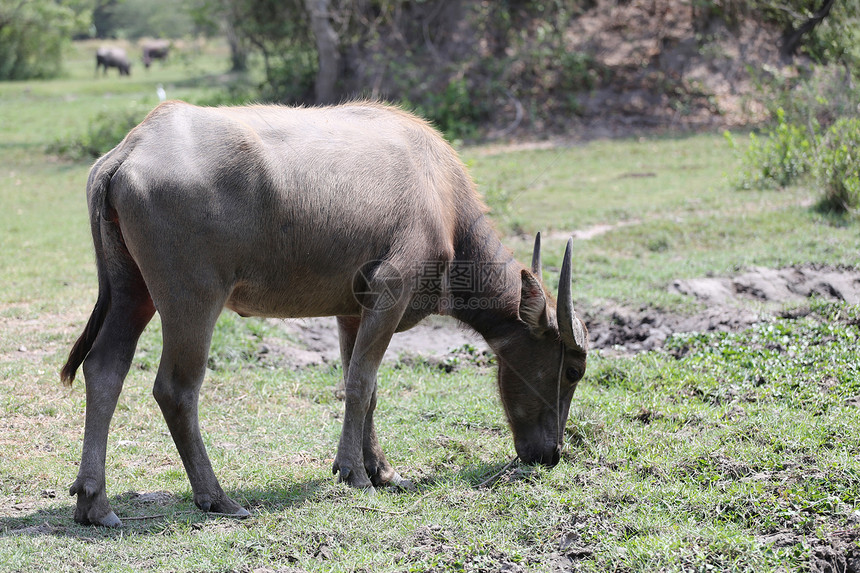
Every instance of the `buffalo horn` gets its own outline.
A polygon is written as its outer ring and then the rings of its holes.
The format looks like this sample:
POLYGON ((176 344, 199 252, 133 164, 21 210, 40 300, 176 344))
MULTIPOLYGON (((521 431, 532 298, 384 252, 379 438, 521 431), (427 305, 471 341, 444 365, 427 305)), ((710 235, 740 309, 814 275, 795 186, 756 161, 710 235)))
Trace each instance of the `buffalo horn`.
POLYGON ((562 340, 567 347, 583 352, 587 351, 586 335, 582 323, 578 318, 573 307, 571 288, 572 274, 571 268, 572 248, 573 242, 571 237, 568 241, 562 264, 558 295, 557 312, 559 330, 562 340))
POLYGON ((542 273, 541 256, 540 252, 541 248, 541 237, 540 232, 537 232, 535 239, 532 260, 532 273, 539 279, 537 280, 542 280, 542 273))

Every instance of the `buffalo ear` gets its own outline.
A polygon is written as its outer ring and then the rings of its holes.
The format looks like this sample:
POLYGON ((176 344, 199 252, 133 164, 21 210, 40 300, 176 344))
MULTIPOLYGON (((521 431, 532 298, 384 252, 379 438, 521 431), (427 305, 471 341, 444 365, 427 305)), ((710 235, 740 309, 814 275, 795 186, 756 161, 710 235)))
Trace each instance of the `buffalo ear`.
POLYGON ((549 322, 549 315, 547 307, 547 300, 542 287, 538 279, 528 270, 522 269, 521 274, 522 282, 521 297, 518 311, 520 320, 525 323, 533 334, 540 336, 550 327, 549 322))

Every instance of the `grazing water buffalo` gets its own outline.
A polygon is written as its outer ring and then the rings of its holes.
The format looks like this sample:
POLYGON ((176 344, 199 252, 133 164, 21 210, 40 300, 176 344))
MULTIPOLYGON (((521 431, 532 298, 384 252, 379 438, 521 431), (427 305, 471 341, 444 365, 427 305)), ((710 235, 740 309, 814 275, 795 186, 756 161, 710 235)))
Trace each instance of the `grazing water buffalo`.
POLYGON ((170 42, 166 40, 150 40, 142 44, 143 62, 146 68, 149 68, 153 60, 157 59, 164 60, 167 58, 170 47, 170 42))
POLYGON ((108 428, 140 334, 157 310, 162 320, 163 350, 153 389, 192 485, 195 503, 201 510, 243 516, 249 513, 225 495, 212 469, 198 426, 198 400, 214 325, 224 306, 244 316, 296 317, 337 316, 345 384, 345 417, 333 469, 341 481, 362 489, 389 484, 408 485, 384 458, 374 427, 378 368, 392 335, 435 313, 451 315, 480 332, 499 358, 498 386, 519 458, 525 463, 557 464, 571 399, 586 366, 588 334, 574 311, 571 294, 571 240, 563 259, 557 305, 541 281, 540 235, 536 240, 531 270, 516 262, 485 216, 485 207, 456 152, 427 123, 397 108, 374 103, 296 109, 274 106, 203 108, 179 102, 164 102, 93 166, 86 188, 100 293, 87 325, 71 351, 60 377, 70 385, 82 362, 86 385, 86 417, 81 465, 70 493, 77 496, 76 521, 107 526, 121 525, 105 497, 105 465, 108 428))
POLYGON ((128 58, 124 49, 120 48, 114 48, 102 47, 97 49, 96 58, 96 75, 100 67, 104 68, 105 76, 109 67, 114 67, 118 69, 120 75, 130 75, 130 63, 128 58))

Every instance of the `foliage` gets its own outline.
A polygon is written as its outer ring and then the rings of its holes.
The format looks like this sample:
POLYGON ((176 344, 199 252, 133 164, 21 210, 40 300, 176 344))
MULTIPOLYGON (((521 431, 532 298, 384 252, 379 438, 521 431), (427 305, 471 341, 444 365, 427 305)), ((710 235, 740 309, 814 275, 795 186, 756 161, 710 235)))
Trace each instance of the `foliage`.
MULTIPOLYGON (((830 14, 820 25, 816 27, 804 42, 803 51, 817 62, 822 63, 840 62, 856 70, 860 62, 860 0, 837 0, 833 6, 830 14)), ((808 3, 803 2, 803 11, 809 11, 808 3)), ((779 0, 770 0, 775 3, 779 0)))
MULTIPOLYGON (((200 31, 191 12, 193 5, 189 2, 177 2, 173 0, 110 0, 99 5, 94 14, 94 24, 97 37, 108 38, 138 39, 144 37, 179 38, 192 35, 200 31)), ((206 28, 207 32, 212 28, 206 28)))
MULTIPOLYGON (((788 122, 784 109, 777 109, 775 126, 762 137, 751 134, 749 146, 743 153, 742 168, 734 179, 735 186, 743 189, 785 187, 807 178, 815 183, 820 193, 819 207, 832 212, 851 212, 860 207, 860 159, 856 153, 860 143, 860 119, 855 108, 847 107, 844 111, 848 116, 832 120, 830 114, 825 115, 829 123, 822 124, 818 119, 821 115, 807 111, 806 122, 801 124, 788 122)), ((732 136, 727 131, 726 136, 732 146, 737 147, 732 136)), ((828 101, 822 96, 817 96, 819 106, 828 101)), ((843 110, 837 107, 829 109, 830 113, 838 113, 843 110)))
POLYGON ((120 143, 127 133, 144 119, 151 107, 140 104, 134 104, 118 109, 105 109, 97 113, 82 132, 54 142, 48 146, 48 152, 57 154, 72 159, 98 158, 120 143))
MULTIPOLYGON (((780 108, 777 112, 777 124, 763 138, 751 133, 749 146, 743 156, 743 167, 736 179, 735 185, 742 189, 784 187, 793 183, 812 170, 814 155, 814 143, 811 143, 806 129, 786 122, 784 111, 780 108)), ((732 142, 731 135, 726 132, 727 138, 732 142)))
MULTIPOLYGON (((857 31, 860 20, 860 0, 837 0, 824 19, 805 34, 801 41, 799 54, 808 56, 819 63, 845 62, 855 66, 860 55, 860 36, 857 31)), ((736 23, 744 19, 755 18, 778 25, 784 32, 785 36, 789 35, 815 16, 826 5, 826 0, 706 0, 705 5, 710 6, 712 12, 723 14, 736 23)))
POLYGON ((72 1, 36 0, 0 0, 0 80, 14 80, 56 77, 61 72, 63 51, 69 42, 72 34, 78 31, 90 15, 83 7, 81 2, 72 1))
POLYGON ((818 179, 823 191, 820 206, 828 210, 839 212, 860 210, 860 117, 842 118, 832 125, 823 136, 819 145, 818 164, 818 179))
POLYGON ((464 78, 453 78, 441 93, 429 92, 419 97, 417 103, 412 103, 408 96, 402 96, 401 103, 404 107, 411 108, 414 112, 430 121, 452 141, 458 141, 474 138, 477 133, 477 125, 486 118, 488 108, 480 103, 487 100, 470 91, 469 82, 464 78))
POLYGON ((778 120, 781 112, 785 122, 797 125, 825 129, 840 117, 848 117, 858 115, 857 103, 860 99, 860 82, 855 69, 841 64, 815 66, 795 73, 779 74, 769 77, 762 75, 757 76, 757 87, 755 96, 765 107, 771 118, 778 120))

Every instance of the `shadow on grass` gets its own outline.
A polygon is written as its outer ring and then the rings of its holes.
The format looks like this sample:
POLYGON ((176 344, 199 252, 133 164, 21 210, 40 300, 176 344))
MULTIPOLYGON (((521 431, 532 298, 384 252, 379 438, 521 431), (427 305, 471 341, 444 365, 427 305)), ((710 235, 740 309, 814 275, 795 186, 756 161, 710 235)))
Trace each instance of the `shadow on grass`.
POLYGON ((74 520, 75 498, 69 498, 70 502, 13 517, 0 518, 0 538, 18 535, 49 535, 82 539, 101 539, 121 537, 130 533, 145 535, 156 535, 168 530, 187 528, 199 529, 206 522, 219 521, 237 526, 244 522, 254 523, 255 517, 302 505, 319 497, 318 491, 332 481, 327 479, 315 479, 281 488, 232 490, 225 493, 251 511, 251 516, 243 519, 200 511, 192 502, 190 492, 178 495, 163 491, 143 493, 128 492, 114 496, 109 500, 112 508, 121 519, 123 526, 115 529, 77 524, 74 520))
MULTIPOLYGON (((283 487, 232 490, 226 492, 230 497, 251 511, 251 517, 239 519, 219 514, 204 513, 195 506, 188 491, 178 495, 162 491, 142 493, 128 492, 110 497, 110 504, 123 523, 122 528, 112 529, 81 525, 74 521, 75 499, 70 497, 68 502, 29 512, 22 511, 21 517, 5 517, 0 520, 0 538, 21 535, 37 536, 46 535, 90 540, 117 538, 132 533, 140 535, 159 535, 167 531, 178 531, 186 528, 199 529, 208 523, 217 522, 222 527, 254 526, 257 518, 309 503, 342 502, 345 508, 355 505, 346 486, 331 487, 335 480, 324 478, 288 484, 283 487)), ((434 490, 460 486, 476 489, 487 488, 524 479, 539 479, 541 472, 514 459, 506 462, 473 464, 448 471, 440 471, 416 481, 414 490, 385 489, 393 495, 419 495, 415 503, 419 503, 422 496, 434 490)))
POLYGON ((540 466, 524 464, 517 458, 504 462, 470 464, 458 469, 449 471, 440 471, 415 481, 415 486, 418 492, 427 491, 437 487, 446 487, 457 484, 463 484, 472 489, 492 488, 498 484, 504 484, 522 480, 531 480, 538 479, 541 474, 540 466))

